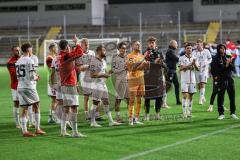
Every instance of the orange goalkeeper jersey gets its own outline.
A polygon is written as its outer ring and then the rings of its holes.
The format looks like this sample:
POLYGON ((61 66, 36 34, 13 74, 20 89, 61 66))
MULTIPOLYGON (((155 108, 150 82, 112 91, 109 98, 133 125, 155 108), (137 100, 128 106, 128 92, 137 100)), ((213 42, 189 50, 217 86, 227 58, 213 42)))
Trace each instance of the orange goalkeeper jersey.
POLYGON ((145 61, 143 55, 134 51, 130 53, 127 56, 127 60, 126 60, 128 68, 128 81, 129 85, 133 85, 144 84, 144 70, 137 70, 133 71, 135 67, 136 69, 138 65, 139 66, 141 62, 145 61))

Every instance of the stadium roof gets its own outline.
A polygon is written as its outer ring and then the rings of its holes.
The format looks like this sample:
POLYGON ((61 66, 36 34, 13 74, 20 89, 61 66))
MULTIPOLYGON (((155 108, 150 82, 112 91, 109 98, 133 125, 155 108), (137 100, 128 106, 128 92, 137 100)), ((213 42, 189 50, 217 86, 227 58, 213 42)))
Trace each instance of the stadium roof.
MULTIPOLYGON (((109 2, 109 4, 122 4, 137 3, 152 3, 167 2, 179 2, 194 1, 192 0, 170 0, 172 1, 166 0, 108 0, 109 2)), ((0 0, 0 2, 10 2, 25 1, 40 1, 38 2, 43 1, 55 1, 53 0, 0 0)))
POLYGON ((167 3, 176 2, 187 2, 191 1, 190 2, 194 0, 170 0, 172 1, 166 0, 108 0, 109 2, 109 4, 123 4, 138 3, 154 3, 169 2, 167 3))

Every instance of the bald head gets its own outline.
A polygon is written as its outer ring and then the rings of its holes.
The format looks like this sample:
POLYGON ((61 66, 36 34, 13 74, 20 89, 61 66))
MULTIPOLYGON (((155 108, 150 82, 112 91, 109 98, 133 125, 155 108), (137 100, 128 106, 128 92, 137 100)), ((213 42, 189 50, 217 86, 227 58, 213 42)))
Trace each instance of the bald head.
POLYGON ((173 47, 173 48, 177 49, 178 45, 176 40, 171 40, 169 46, 173 47))

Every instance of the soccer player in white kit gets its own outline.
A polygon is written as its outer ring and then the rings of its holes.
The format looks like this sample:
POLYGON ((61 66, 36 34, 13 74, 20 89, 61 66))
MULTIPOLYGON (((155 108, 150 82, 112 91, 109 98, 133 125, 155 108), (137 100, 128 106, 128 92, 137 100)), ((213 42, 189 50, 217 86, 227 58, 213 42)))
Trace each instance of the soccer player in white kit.
MULTIPOLYGON (((29 128, 35 128, 34 114, 33 111, 32 106, 29 106, 28 109, 28 114, 29 128)), ((36 74, 37 73, 37 69, 39 65, 39 62, 38 57, 31 52, 29 56, 32 60, 34 62, 34 66, 36 70, 36 74)), ((34 84, 37 85, 37 84, 38 83, 34 84)))
POLYGON ((115 103, 116 121, 120 123, 123 123, 123 120, 121 119, 120 112, 120 105, 122 100, 125 99, 126 99, 127 105, 129 105, 129 93, 127 79, 127 72, 126 57, 127 55, 126 50, 127 44, 124 42, 120 42, 118 45, 118 47, 119 53, 113 57, 112 62, 112 70, 115 75, 116 78, 115 83, 115 88, 116 92, 115 103))
POLYGON ((44 131, 40 129, 40 114, 39 97, 36 88, 36 82, 39 78, 39 77, 36 72, 35 65, 33 61, 30 57, 32 53, 32 48, 31 44, 27 43, 21 46, 21 49, 23 53, 23 55, 16 63, 16 67, 18 82, 17 90, 19 98, 19 104, 21 107, 22 112, 21 113, 21 119, 20 117, 22 132, 24 137, 34 137, 37 135, 42 135, 46 133, 44 131), (34 114, 35 122, 35 130, 36 128, 35 134, 32 133, 27 130, 27 117, 28 107, 31 106, 32 105, 34 114))
POLYGON ((52 68, 52 64, 53 60, 56 56, 58 52, 58 47, 56 43, 51 43, 49 46, 49 53, 46 59, 46 62, 48 69, 49 72, 47 90, 48 88, 48 95, 51 99, 51 103, 49 107, 49 114, 48 123, 50 124, 57 123, 58 121, 58 119, 56 117, 56 107, 57 103, 56 98, 56 90, 54 86, 57 83, 55 78, 55 74, 51 74, 53 71, 54 73, 54 68, 52 68))
POLYGON ((105 80, 110 77, 112 73, 111 71, 107 72, 106 73, 107 66, 106 62, 104 59, 106 56, 106 50, 104 46, 102 45, 101 45, 97 47, 96 52, 97 53, 95 57, 93 58, 92 59, 90 65, 91 74, 91 78, 93 78, 92 94, 93 103, 91 109, 91 127, 101 127, 101 125, 97 124, 95 119, 95 115, 96 109, 100 102, 102 101, 102 102, 104 106, 104 111, 108 118, 109 122, 109 126, 120 125, 120 123, 113 121, 109 106, 109 97, 108 90, 105 80))
POLYGON ((181 79, 181 83, 182 99, 182 106, 183 116, 184 118, 191 117, 192 115, 192 99, 193 95, 196 91, 196 87, 195 70, 197 70, 199 69, 198 64, 196 60, 192 55, 192 48, 191 44, 187 44, 186 46, 185 44, 185 55, 180 57, 179 62, 181 79))
POLYGON ((82 56, 77 59, 76 60, 76 64, 79 69, 81 73, 80 74, 80 81, 82 88, 84 96, 84 110, 86 118, 86 120, 90 120, 89 109, 89 98, 92 93, 92 79, 90 75, 90 63, 92 58, 95 57, 95 52, 91 50, 89 50, 89 41, 87 38, 83 38, 81 41, 81 46, 83 50, 83 56, 82 56))
POLYGON ((198 39, 196 44, 197 46, 196 50, 192 52, 193 57, 195 57, 195 58, 199 64, 199 71, 196 71, 196 82, 198 83, 198 87, 200 91, 199 105, 200 104, 202 105, 205 101, 206 103, 205 92, 205 84, 207 83, 208 73, 209 64, 212 62, 212 57, 210 51, 206 49, 204 49, 202 40, 198 39))

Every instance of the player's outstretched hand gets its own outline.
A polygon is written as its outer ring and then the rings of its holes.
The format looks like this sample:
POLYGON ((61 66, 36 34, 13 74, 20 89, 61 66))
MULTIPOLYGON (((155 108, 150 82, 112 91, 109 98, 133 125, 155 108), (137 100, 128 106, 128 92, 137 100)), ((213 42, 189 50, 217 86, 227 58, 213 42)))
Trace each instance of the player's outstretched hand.
POLYGON ((73 38, 74 39, 72 39, 75 44, 76 44, 80 41, 79 40, 75 34, 73 38))

